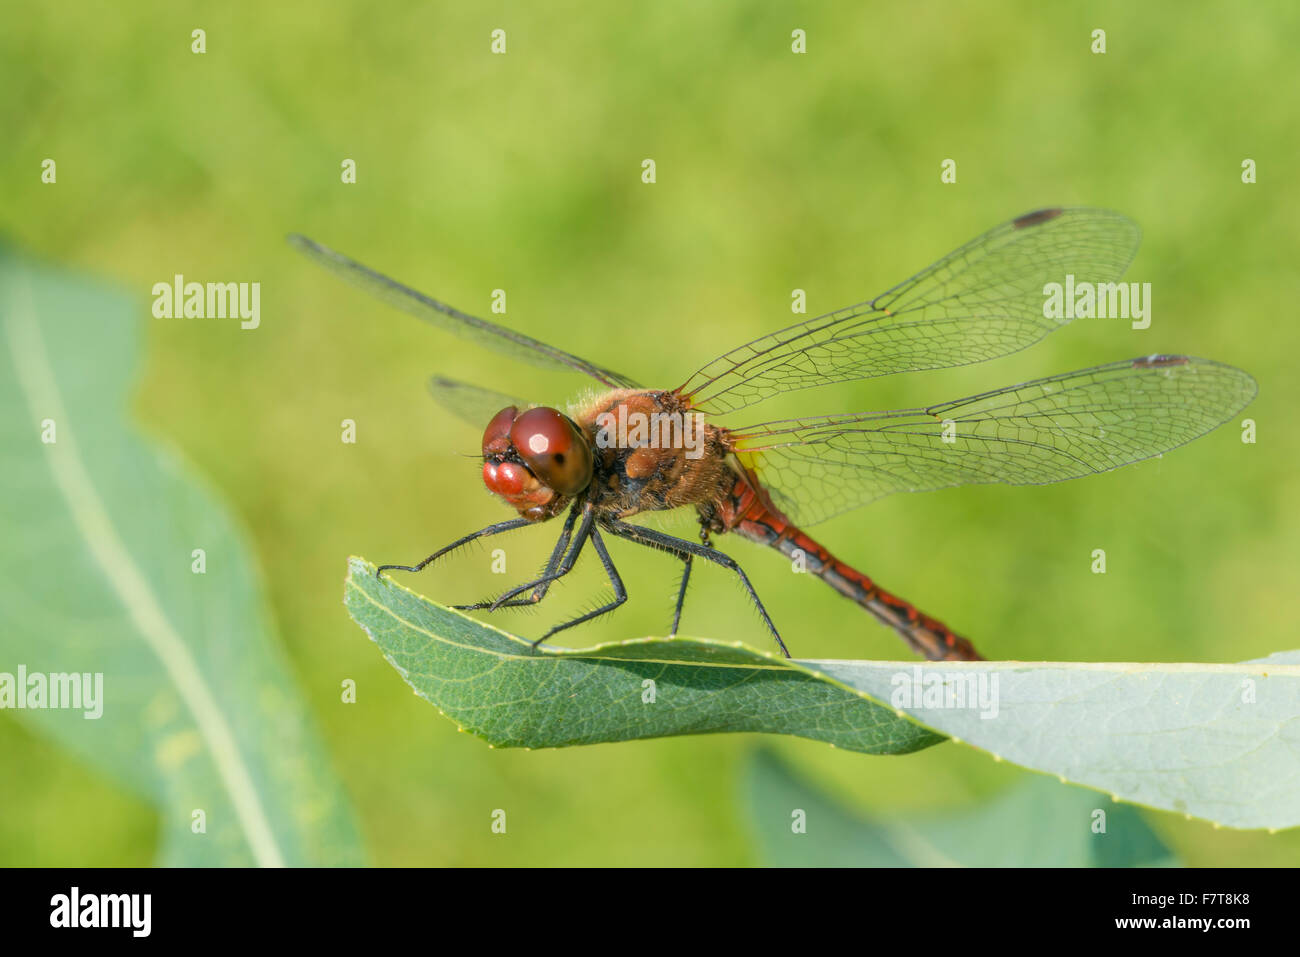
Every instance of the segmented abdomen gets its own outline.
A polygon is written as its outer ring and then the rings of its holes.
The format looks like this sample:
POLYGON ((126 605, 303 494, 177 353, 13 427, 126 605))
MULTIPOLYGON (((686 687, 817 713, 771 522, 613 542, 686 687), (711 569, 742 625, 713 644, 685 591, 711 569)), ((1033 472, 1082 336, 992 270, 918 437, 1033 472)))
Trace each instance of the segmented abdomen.
POLYGON ((943 623, 922 613, 912 604, 880 587, 868 576, 830 554, 828 550, 795 526, 777 509, 757 495, 746 478, 739 478, 722 517, 725 527, 755 542, 775 548, 793 561, 801 561, 808 572, 820 578, 842 595, 863 607, 881 622, 895 630, 914 651, 930 660, 983 660, 969 641, 957 635, 943 623))

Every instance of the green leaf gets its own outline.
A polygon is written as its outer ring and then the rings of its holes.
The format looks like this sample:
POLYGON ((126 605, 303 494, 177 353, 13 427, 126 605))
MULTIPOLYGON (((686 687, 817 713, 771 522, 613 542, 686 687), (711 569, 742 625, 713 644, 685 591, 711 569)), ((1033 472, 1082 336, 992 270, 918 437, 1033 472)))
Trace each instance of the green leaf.
POLYGON ((1288 652, 1241 664, 1030 663, 996 662, 926 667, 851 661, 816 662, 823 674, 901 707, 926 726, 1013 763, 1103 791, 1112 797, 1237 828, 1290 828, 1300 821, 1300 652, 1288 652), (904 700, 904 693, 933 676, 957 675, 996 691, 996 708, 934 706, 930 700, 904 700))
POLYGON ((796 735, 875 755, 912 752, 950 736, 1014 763, 1105 792, 1120 799, 1240 828, 1286 828, 1300 822, 1300 652, 1237 665, 1016 663, 989 662, 931 665, 891 662, 786 660, 738 645, 695 639, 640 639, 573 651, 544 646, 535 654, 526 641, 434 603, 374 573, 374 565, 352 558, 345 593, 347 609, 414 689, 462 727, 501 747, 554 747, 671 735, 744 731, 796 735), (944 687, 967 694, 949 701, 944 687))
MULTIPOLYGON (((102 716, 88 720, 83 710, 9 710, 157 807, 161 818, 161 865, 305 865, 362 861, 355 824, 270 628, 264 598, 247 544, 224 507, 175 455, 139 438, 126 420, 127 391, 138 348, 138 320, 147 307, 83 280, 0 254, 1 441, 5 450, 7 494, 0 498, 5 533, 0 550, 0 604, 5 608, 5 627, 0 630, 0 674, 67 673, 102 676, 102 716), (195 548, 205 552, 206 573, 192 572, 195 548), (207 831, 195 834, 196 810, 202 813, 207 831)), ((195 335, 224 334, 195 323, 195 335)))
POLYGON ((726 732, 766 732, 798 735, 869 753, 907 753, 939 742, 943 739, 875 702, 786 660, 736 645, 688 639, 641 639, 574 651, 544 647, 534 652, 526 641, 420 597, 388 579, 375 577, 375 566, 356 558, 351 560, 345 594, 346 607, 417 693, 467 730, 500 747, 555 747, 674 735, 726 732))
POLYGON ((859 814, 808 781, 768 748, 758 749, 744 777, 744 801, 749 807, 762 863, 777 866, 856 866, 1107 867, 1170 866, 1178 863, 1134 807, 1110 802, 1095 792, 1067 786, 1040 776, 1030 776, 988 804, 954 813, 871 817, 859 814))

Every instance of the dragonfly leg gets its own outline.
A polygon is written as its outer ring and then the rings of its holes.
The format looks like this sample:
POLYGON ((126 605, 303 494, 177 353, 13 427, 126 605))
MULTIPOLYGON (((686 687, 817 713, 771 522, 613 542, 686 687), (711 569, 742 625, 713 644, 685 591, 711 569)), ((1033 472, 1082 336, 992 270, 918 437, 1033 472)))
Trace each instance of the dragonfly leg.
MULTIPOLYGON (((690 579, 694 555, 688 554, 678 556, 684 561, 684 568, 680 584, 671 628, 668 637, 675 637, 678 631, 688 584, 690 579)), ((712 548, 709 527, 701 521, 700 538, 705 547, 712 548)))
MULTIPOLYGON (((535 604, 541 601, 545 596, 553 579, 549 578, 557 569, 571 538, 572 531, 580 509, 576 508, 570 510, 569 514, 565 521, 561 534, 544 569, 540 584, 528 598, 516 599, 506 602, 498 607, 517 607, 535 604)), ((459 610, 479 610, 493 607, 495 603, 494 599, 469 604, 452 606, 459 610)))
POLYGON ((576 618, 553 627, 540 638, 533 642, 532 647, 536 648, 556 633, 608 613, 622 605, 628 597, 625 587, 607 551, 598 529, 592 528, 590 534, 591 541, 614 590, 615 596, 613 600, 576 618))
POLYGON ((692 569, 693 555, 687 554, 679 556, 684 561, 684 568, 676 601, 674 614, 670 631, 669 637, 675 637, 678 630, 683 609, 687 589, 692 569))
POLYGON ((475 540, 519 528, 531 524, 529 520, 522 518, 518 518, 494 524, 464 537, 435 552, 422 561, 415 565, 410 566, 395 564, 387 564, 378 566, 376 570, 376 577, 381 577, 383 572, 390 570, 402 570, 412 572, 419 572, 431 563, 446 554, 475 540))
POLYGON ((519 595, 530 590, 547 588, 554 582, 568 574, 572 569, 578 556, 593 532, 595 513, 594 507, 589 503, 581 507, 582 519, 573 535, 569 549, 557 568, 547 571, 539 578, 516 587, 506 592, 487 605, 487 610, 494 611, 504 606, 519 595))
POLYGON ((771 619, 744 571, 730 556, 708 545, 698 544, 648 528, 611 519, 603 525, 611 533, 631 541, 657 548, 683 557, 689 555, 702 558, 728 569, 738 576, 759 612, 764 623, 786 658, 791 657, 771 619))

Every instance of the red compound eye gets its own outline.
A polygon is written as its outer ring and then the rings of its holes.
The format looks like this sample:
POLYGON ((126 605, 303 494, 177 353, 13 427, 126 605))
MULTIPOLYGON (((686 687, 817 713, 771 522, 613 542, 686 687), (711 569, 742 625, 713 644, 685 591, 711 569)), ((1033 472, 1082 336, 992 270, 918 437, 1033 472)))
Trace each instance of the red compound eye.
POLYGON ((592 474, 592 453, 586 437, 572 420, 555 409, 542 407, 528 410, 517 417, 510 429, 510 441, 516 452, 540 480, 559 494, 569 496, 577 494, 589 484, 592 474))
POLYGON ((507 497, 520 495, 534 479, 523 466, 512 462, 499 463, 485 462, 483 469, 483 479, 486 486, 492 492, 507 497))
POLYGON ((511 406, 501 410, 492 418, 484 432, 482 444, 482 452, 485 457, 506 452, 508 448, 510 430, 517 414, 517 407, 511 406))

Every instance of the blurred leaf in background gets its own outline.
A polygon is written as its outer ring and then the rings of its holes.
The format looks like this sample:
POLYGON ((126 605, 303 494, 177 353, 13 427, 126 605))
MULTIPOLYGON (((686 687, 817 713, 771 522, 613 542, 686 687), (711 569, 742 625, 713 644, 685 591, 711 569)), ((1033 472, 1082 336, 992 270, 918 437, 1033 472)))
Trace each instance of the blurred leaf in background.
POLYGON ((853 811, 769 749, 755 749, 744 776, 743 791, 763 863, 777 866, 884 867, 1130 867, 1177 866, 1174 854, 1147 826, 1137 808, 1109 801, 1097 792, 1066 786, 1044 776, 1030 775, 996 798, 971 809, 945 814, 868 817, 853 811))
MULTIPOLYGON (((0 672, 83 675, 82 708, 14 710, 14 715, 154 806, 159 819, 157 862, 168 866, 358 864, 363 858, 353 817, 274 638, 254 558, 226 508, 176 455, 138 437, 126 418, 128 389, 137 361, 140 321, 130 296, 6 253, 0 259, 0 310, 5 372, 0 378, 0 443, 5 451, 7 494, 0 498, 5 533, 0 549, 0 602, 6 623, 0 631, 0 672)), ((41 852, 11 863, 46 864, 51 858, 41 852)), ((10 792, 25 784, 10 777, 10 792)))

